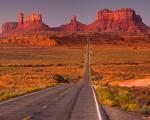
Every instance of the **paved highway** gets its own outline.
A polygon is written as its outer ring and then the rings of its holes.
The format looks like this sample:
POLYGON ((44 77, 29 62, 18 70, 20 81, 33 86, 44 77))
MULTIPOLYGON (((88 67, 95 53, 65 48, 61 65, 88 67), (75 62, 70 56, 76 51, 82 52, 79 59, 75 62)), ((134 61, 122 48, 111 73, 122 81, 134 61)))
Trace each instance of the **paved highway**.
POLYGON ((107 115, 106 117, 105 113, 99 104, 98 104, 95 93, 90 83, 90 56, 89 47, 89 43, 88 41, 87 48, 86 57, 85 74, 84 79, 82 83, 76 83, 66 84, 51 88, 46 89, 36 92, 32 93, 7 101, 0 103, 0 120, 107 120, 107 115))

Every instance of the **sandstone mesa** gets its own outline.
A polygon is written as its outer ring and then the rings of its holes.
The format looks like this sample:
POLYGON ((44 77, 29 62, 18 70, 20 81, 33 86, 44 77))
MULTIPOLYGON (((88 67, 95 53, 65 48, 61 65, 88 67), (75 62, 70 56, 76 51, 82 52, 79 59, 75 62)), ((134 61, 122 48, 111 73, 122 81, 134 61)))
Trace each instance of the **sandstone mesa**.
POLYGON ((42 22, 42 15, 40 14, 34 13, 29 16, 24 16, 23 12, 22 14, 21 12, 18 16, 18 22, 7 22, 2 25, 2 33, 10 33, 21 32, 36 31, 49 31, 50 29, 49 27, 42 22))
POLYGON ((34 13, 29 16, 24 16, 23 12, 18 15, 18 22, 8 22, 3 24, 2 27, 2 32, 3 34, 19 32, 36 31, 55 31, 74 32, 82 31, 85 32, 150 32, 150 27, 144 24, 140 15, 137 15, 135 11, 133 9, 127 8, 121 8, 121 9, 114 11, 107 9, 101 10, 97 12, 96 16, 96 20, 92 23, 88 25, 84 24, 80 22, 76 19, 76 16, 73 16, 70 22, 70 23, 59 26, 61 27, 54 28, 50 27, 43 23, 42 16, 41 14, 35 13, 34 13))

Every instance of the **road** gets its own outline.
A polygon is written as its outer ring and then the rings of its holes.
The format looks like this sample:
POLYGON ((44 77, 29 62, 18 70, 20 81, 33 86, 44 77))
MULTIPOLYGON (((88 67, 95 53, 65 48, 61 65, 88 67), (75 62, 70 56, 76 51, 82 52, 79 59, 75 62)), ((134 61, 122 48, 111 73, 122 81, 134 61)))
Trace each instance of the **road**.
POLYGON ((98 104, 95 93, 90 83, 90 56, 89 47, 89 43, 88 41, 87 48, 86 57, 85 70, 85 74, 84 79, 82 83, 76 83, 66 84, 51 88, 46 89, 36 92, 32 93, 7 101, 0 103, 0 120, 107 120, 107 118, 103 110, 99 104, 98 104))

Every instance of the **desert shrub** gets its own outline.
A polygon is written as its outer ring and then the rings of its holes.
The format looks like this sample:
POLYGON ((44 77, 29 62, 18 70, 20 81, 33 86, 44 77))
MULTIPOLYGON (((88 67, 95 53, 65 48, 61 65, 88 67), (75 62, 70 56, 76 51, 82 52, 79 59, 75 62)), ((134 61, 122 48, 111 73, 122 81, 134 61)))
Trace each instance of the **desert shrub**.
POLYGON ((125 110, 130 112, 134 112, 138 111, 138 107, 139 108, 137 103, 136 103, 134 98, 132 96, 131 92, 125 88, 122 88, 117 86, 115 87, 99 87, 97 88, 97 92, 99 96, 98 96, 101 103, 108 106, 118 106, 125 110))
POLYGON ((122 109, 127 111, 128 107, 128 106, 127 102, 126 104, 121 104, 119 105, 122 109))
POLYGON ((138 111, 138 105, 136 103, 132 103, 128 105, 127 111, 131 112, 135 112, 138 111))
POLYGON ((127 89, 121 88, 117 88, 118 90, 118 92, 115 99, 116 99, 117 103, 118 102, 120 107, 125 110, 132 112, 134 112, 138 110, 138 106, 136 102, 135 101, 135 100, 132 95, 131 92, 130 93, 127 89))
POLYGON ((100 101, 103 101, 107 99, 111 99, 109 100, 113 99, 113 95, 109 89, 105 88, 98 88, 97 90, 99 94, 99 97, 100 101))
POLYGON ((99 97, 100 102, 105 105, 110 106, 117 106, 117 102, 114 98, 114 96, 112 92, 107 88, 98 88, 97 90, 99 97))
POLYGON ((57 81, 57 82, 68 83, 69 82, 68 79, 63 77, 63 76, 56 74, 53 76, 53 79, 57 81))
POLYGON ((116 106, 117 104, 117 102, 113 100, 107 99, 105 99, 102 103, 105 105, 112 106, 116 106))
POLYGON ((139 112, 140 111, 142 114, 146 115, 150 114, 150 106, 144 105, 140 108, 139 112))
POLYGON ((63 64, 58 64, 55 66, 63 66, 63 64))
POLYGON ((129 102, 129 92, 126 90, 123 90, 119 91, 116 97, 117 100, 121 107, 122 106, 123 106, 129 102))
POLYGON ((117 73, 113 73, 112 78, 110 79, 121 80, 129 80, 135 78, 135 74, 129 74, 117 73))

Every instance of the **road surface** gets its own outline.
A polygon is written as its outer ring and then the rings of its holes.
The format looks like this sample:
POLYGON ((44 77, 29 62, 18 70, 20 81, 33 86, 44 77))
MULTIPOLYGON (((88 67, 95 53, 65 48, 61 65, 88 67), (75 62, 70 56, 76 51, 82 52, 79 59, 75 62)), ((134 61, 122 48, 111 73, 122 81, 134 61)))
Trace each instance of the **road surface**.
POLYGON ((89 45, 89 41, 87 45, 85 74, 84 79, 82 83, 76 83, 66 84, 59 86, 47 89, 32 93, 7 101, 0 103, 0 120, 107 120, 107 117, 106 117, 104 112, 97 102, 96 96, 92 87, 90 83, 90 60, 89 45))

